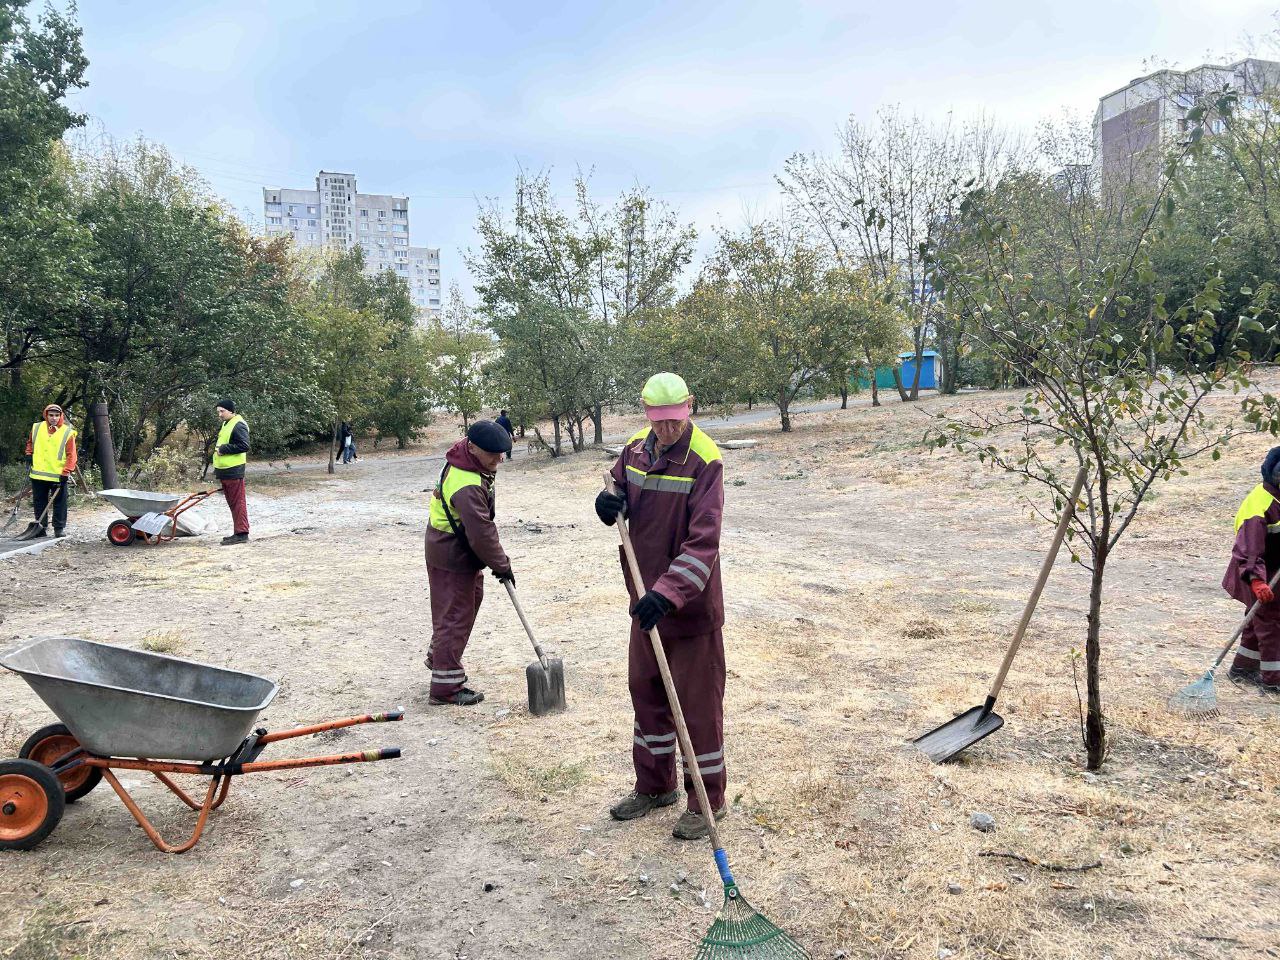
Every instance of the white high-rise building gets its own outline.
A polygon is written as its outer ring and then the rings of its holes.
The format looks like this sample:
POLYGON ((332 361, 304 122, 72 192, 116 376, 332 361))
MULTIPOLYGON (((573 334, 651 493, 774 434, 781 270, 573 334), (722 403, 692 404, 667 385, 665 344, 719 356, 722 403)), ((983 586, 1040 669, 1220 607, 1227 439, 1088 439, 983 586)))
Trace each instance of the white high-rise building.
POLYGON ((323 171, 317 174, 315 190, 263 187, 264 220, 268 236, 290 235, 297 247, 346 252, 358 245, 363 249, 369 273, 388 269, 406 278, 414 304, 428 316, 439 316, 442 305, 439 248, 411 247, 408 197, 359 193, 355 174, 323 171))

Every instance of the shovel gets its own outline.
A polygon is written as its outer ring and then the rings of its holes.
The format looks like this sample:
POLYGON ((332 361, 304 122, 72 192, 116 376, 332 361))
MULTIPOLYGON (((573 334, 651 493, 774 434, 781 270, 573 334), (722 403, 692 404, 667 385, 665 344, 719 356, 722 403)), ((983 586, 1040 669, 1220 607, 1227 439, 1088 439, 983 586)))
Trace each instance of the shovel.
POLYGON ((537 660, 526 667, 529 709, 532 715, 537 716, 565 710, 567 706, 566 700, 563 662, 561 658, 548 658, 536 638, 519 601, 513 583, 507 579, 504 584, 519 618, 533 646, 537 660))
MULTIPOLYGON (((63 488, 59 486, 54 492, 38 520, 29 523, 27 529, 13 539, 20 541, 35 539, 44 534, 46 527, 46 521, 58 498, 62 493, 63 488)), ((17 505, 15 502, 15 513, 17 505)))
POLYGON ((9 515, 4 523, 0 528, 0 535, 4 534, 17 520, 19 506, 24 498, 31 493, 31 487, 29 486, 18 493, 14 499, 9 515))
POLYGON ((998 673, 983 704, 972 708, 944 724, 914 740, 914 745, 936 763, 944 762, 1002 727, 1005 721, 993 708, 1052 569, 1069 524, 1074 515, 1076 504, 1086 478, 1086 467, 1081 466, 1057 527, 1050 550, 1043 563, 1039 575, 998 673))

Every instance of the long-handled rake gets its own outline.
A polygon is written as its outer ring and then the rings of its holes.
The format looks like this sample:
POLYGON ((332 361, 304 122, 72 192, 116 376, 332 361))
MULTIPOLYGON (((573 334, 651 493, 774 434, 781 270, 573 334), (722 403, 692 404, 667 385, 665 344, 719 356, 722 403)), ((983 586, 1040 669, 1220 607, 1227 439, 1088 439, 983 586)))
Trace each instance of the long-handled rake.
MULTIPOLYGON (((1255 601, 1249 608, 1243 619, 1206 672, 1201 678, 1178 691, 1168 702, 1169 711, 1191 718, 1208 719, 1218 714, 1215 682, 1214 678, 1216 671, 1261 607, 1261 601, 1255 601)), ((1280 581, 1280 569, 1270 578, 1269 585, 1274 591, 1280 581)))
MULTIPOLYGON (((721 844, 712 810, 658 630, 654 627, 648 633, 676 725, 681 750, 685 758, 708 829, 716 864, 724 886, 725 900, 711 927, 700 943, 693 960, 809 960, 809 956, 800 945, 751 906, 742 895, 730 871, 726 853, 721 844)), ((643 582, 625 520, 619 515, 617 524, 631 579, 637 591, 643 593, 643 582)), ((605 473, 606 488, 612 493, 615 489, 611 475, 605 473)))

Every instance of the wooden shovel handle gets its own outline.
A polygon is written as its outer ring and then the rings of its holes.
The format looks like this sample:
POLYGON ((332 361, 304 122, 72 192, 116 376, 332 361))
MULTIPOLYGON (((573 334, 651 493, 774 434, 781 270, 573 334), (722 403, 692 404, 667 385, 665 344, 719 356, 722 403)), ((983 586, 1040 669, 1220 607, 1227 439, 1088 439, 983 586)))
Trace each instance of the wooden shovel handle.
MULTIPOLYGON (((721 849, 715 818, 715 812, 711 809, 703 780, 691 739, 670 671, 669 665, 659 633, 656 627, 647 631, 652 646, 675 722, 680 746, 687 768, 692 779, 703 815, 708 827, 710 840, 716 851, 721 849)), ((639 597, 646 591, 624 517, 620 513, 616 520, 623 550, 632 581, 639 597)), ((611 473, 605 472, 605 487, 611 493, 615 493, 616 489, 611 473)))
POLYGON ((504 585, 520 620, 526 632, 541 665, 545 672, 548 668, 548 663, 542 647, 536 639, 530 624, 517 597, 513 583, 509 580, 504 580, 504 585))
POLYGON ((1081 466, 1076 476, 1073 486, 1059 522, 1048 554, 1042 564, 1038 578, 1018 624, 1007 652, 990 690, 988 704, 993 703, 1001 689, 1054 565, 1061 545, 1065 538, 1068 527, 1075 512, 1076 504, 1087 476, 1087 466, 1081 466))

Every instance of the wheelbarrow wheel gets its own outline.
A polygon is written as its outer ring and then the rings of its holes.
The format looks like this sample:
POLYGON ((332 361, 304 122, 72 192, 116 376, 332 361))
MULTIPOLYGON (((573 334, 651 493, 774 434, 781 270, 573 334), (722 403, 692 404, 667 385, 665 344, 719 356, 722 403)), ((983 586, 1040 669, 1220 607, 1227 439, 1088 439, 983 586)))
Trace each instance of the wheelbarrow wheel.
POLYGON ((0 762, 0 849, 28 850, 34 848, 53 831, 63 815, 65 802, 62 786, 52 772, 40 763, 25 758, 0 762))
MULTIPOLYGON (((80 748, 80 744, 65 725, 58 723, 43 727, 29 737, 19 752, 19 758, 32 760, 50 768, 62 757, 80 748)), ((102 780, 102 769, 83 765, 72 770, 55 775, 63 787, 66 803, 74 802, 91 792, 102 780)))
POLYGON ((116 520, 109 525, 107 533, 108 540, 115 546, 129 546, 135 541, 136 535, 129 520, 116 520))

